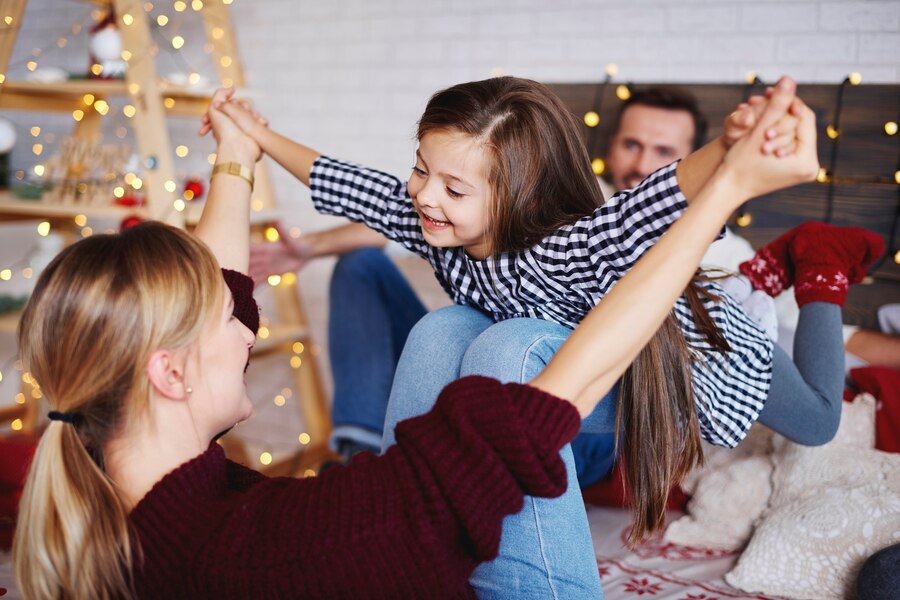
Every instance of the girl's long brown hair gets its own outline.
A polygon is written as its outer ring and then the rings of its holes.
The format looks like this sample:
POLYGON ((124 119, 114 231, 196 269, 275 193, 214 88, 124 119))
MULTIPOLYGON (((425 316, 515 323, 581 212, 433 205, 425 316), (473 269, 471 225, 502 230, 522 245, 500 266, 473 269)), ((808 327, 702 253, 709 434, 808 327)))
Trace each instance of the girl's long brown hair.
POLYGON ((215 258, 203 244, 185 232, 161 224, 147 223, 117 234, 91 236, 64 250, 45 268, 25 309, 17 331, 20 356, 26 370, 32 374, 52 410, 76 414, 74 424, 52 421, 42 435, 25 484, 14 541, 13 558, 17 584, 26 599, 101 599, 131 597, 131 567, 138 544, 129 537, 127 510, 104 467, 103 452, 108 442, 136 419, 145 418, 149 409, 149 384, 144 370, 151 353, 158 348, 183 348, 196 340, 204 323, 218 312, 224 283, 215 258))
MULTIPOLYGON (((457 131, 468 135, 483 145, 490 160, 488 180, 492 193, 488 218, 488 233, 492 254, 526 250, 564 226, 592 213, 604 200, 584 144, 577 119, 556 95, 537 82, 513 77, 500 77, 452 86, 432 96, 418 124, 417 139, 432 131, 457 131)), ((617 430, 623 432, 622 453, 627 466, 627 483, 635 515, 630 541, 633 545, 663 524, 668 493, 702 458, 698 420, 695 411, 690 367, 693 356, 673 311, 624 375, 621 387, 617 430)), ((684 292, 697 324, 715 351, 727 351, 729 346, 715 326, 703 303, 704 297, 715 300, 697 283, 701 278, 695 277, 684 292)))

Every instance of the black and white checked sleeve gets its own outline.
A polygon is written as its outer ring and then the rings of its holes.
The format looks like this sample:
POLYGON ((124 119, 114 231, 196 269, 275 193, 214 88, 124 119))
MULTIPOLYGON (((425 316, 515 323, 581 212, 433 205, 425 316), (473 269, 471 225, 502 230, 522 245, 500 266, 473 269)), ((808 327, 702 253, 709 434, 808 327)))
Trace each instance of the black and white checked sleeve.
POLYGON ((429 248, 422 235, 420 222, 406 189, 406 184, 394 176, 356 164, 321 156, 314 162, 310 175, 310 188, 313 203, 317 211, 322 213, 343 216, 366 225, 420 255, 428 254, 429 248))

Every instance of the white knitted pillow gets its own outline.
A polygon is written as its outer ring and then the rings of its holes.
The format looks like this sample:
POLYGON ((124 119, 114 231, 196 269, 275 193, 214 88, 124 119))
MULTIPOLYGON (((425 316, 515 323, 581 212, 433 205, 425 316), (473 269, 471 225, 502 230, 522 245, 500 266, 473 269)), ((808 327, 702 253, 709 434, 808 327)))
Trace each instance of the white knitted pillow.
POLYGON ((874 399, 870 396, 856 398, 852 405, 845 405, 840 434, 833 442, 820 447, 803 447, 776 436, 774 443, 773 491, 768 508, 760 520, 750 542, 732 571, 724 577, 729 584, 748 592, 817 599, 853 597, 852 588, 858 571, 865 559, 877 550, 900 541, 900 455, 874 451, 874 399), (859 447, 863 440, 869 448, 859 447))
POLYGON ((771 490, 771 449, 772 431, 757 422, 750 430, 747 437, 734 449, 730 449, 704 444, 705 465, 689 474, 681 486, 691 497, 687 507, 687 514, 669 524, 664 535, 664 541, 686 546, 718 548, 737 550, 744 546, 752 533, 755 521, 767 506, 771 490))

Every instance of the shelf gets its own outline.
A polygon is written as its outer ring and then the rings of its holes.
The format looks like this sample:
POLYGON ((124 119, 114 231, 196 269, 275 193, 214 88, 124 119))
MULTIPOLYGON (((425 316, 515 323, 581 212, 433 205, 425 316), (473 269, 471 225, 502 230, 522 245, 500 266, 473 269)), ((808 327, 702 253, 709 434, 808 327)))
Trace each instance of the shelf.
POLYGON ((257 338, 252 350, 252 355, 257 356, 266 354, 279 349, 280 346, 286 343, 291 343, 299 341, 304 342, 308 342, 308 332, 305 327, 298 325, 275 325, 269 327, 269 335, 265 338, 257 338))
POLYGON ((17 328, 18 323, 21 316, 21 310, 7 313, 0 315, 0 333, 15 333, 17 328))
POLYGON ((17 199, 8 190, 0 190, 0 217, 14 217, 50 219, 71 219, 79 215, 83 215, 89 219, 100 219, 104 218, 121 219, 129 215, 142 214, 142 209, 133 207, 109 206, 87 206, 72 204, 56 204, 43 202, 39 200, 27 200, 17 199))
MULTIPOLYGON (((92 80, 84 79, 52 83, 47 83, 28 81, 8 81, 0 85, 0 109, 11 110, 31 110, 69 112, 85 108, 84 97, 88 93, 99 99, 120 96, 130 96, 125 80, 92 80)), ((201 116, 206 110, 211 97, 211 91, 174 86, 166 82, 160 82, 159 87, 160 94, 165 98, 171 98, 175 103, 167 109, 169 116, 179 116, 192 117, 201 116)))

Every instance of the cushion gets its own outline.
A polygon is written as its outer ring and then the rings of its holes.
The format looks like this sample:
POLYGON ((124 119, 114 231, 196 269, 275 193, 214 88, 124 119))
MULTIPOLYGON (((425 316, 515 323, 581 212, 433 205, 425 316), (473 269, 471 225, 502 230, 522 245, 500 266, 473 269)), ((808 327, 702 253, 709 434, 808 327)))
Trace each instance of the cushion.
POLYGON ((691 498, 687 505, 687 514, 669 524, 664 534, 664 541, 686 546, 738 550, 745 545, 751 534, 756 520, 767 506, 771 489, 770 480, 772 469, 770 454, 773 432, 757 422, 751 428, 746 438, 733 450, 704 443, 704 466, 693 471, 682 483, 682 487, 691 498))
POLYGON ((845 404, 841 427, 834 441, 821 447, 807 447, 792 443, 777 435, 773 440, 773 458, 772 493, 768 507, 759 521, 750 541, 733 570, 724 576, 728 583, 747 592, 780 595, 795 598, 851 598, 857 572, 867 557, 884 547, 900 541, 900 456, 864 447, 874 439, 874 400, 871 396, 861 395, 851 405, 845 404))

